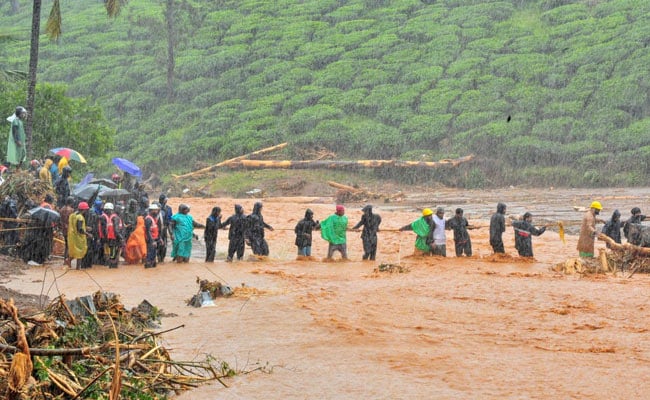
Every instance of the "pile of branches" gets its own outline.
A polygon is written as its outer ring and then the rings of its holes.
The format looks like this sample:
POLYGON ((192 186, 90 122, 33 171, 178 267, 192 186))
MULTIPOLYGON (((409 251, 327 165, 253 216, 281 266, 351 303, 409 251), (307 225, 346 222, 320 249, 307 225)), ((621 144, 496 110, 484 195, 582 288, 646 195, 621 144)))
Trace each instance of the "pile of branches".
POLYGON ((637 272, 650 272, 650 248, 637 246, 630 243, 621 244, 616 242, 612 239, 604 234, 600 233, 598 239, 607 243, 608 247, 606 258, 609 265, 612 270, 629 271, 631 276, 637 272))
POLYGON ((174 361, 167 350, 157 341, 162 332, 154 332, 148 329, 160 315, 160 311, 146 302, 128 312, 116 295, 98 292, 93 295, 67 302, 62 296, 54 300, 44 311, 37 314, 21 316, 13 301, 0 299, 0 382, 1 394, 10 399, 96 398, 159 399, 193 388, 207 381, 218 380, 225 386, 221 378, 232 374, 210 358, 200 362, 174 361))
POLYGON ((45 182, 37 178, 30 172, 23 170, 18 170, 8 175, 5 182, 0 187, 0 201, 7 197, 11 197, 15 199, 17 203, 18 214, 21 215, 28 200, 32 200, 37 205, 41 203, 47 193, 51 194, 55 198, 52 188, 49 182, 45 182))

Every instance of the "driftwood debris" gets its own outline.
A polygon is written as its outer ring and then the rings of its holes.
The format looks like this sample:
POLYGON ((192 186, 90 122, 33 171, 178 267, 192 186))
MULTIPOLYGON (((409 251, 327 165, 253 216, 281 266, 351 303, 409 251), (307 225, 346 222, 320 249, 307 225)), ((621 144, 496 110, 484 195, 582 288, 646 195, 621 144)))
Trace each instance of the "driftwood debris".
POLYGON ((414 168, 418 167, 423 168, 455 167, 461 164, 472 160, 475 156, 469 155, 455 159, 446 159, 434 162, 414 161, 388 160, 302 160, 298 161, 288 160, 250 160, 244 159, 228 163, 226 166, 235 169, 318 169, 323 168, 328 169, 351 168, 376 168, 385 167, 408 168, 414 168))
POLYGON ((50 399, 103 398, 107 399, 134 398, 163 399, 171 394, 194 388, 203 383, 215 380, 225 385, 222 378, 227 376, 222 366, 209 357, 204 361, 175 361, 156 337, 175 328, 160 332, 152 332, 151 324, 162 312, 145 301, 130 311, 126 310, 116 295, 101 292, 91 295, 68 302, 61 296, 40 313, 35 315, 21 316, 12 300, 0 299, 0 386, 0 396, 9 399, 22 399, 43 400, 50 399), (81 316, 82 308, 70 308, 68 304, 76 304, 82 301, 89 315, 81 316))
POLYGON ((331 181, 327 181, 328 185, 337 189, 336 200, 339 203, 343 203, 351 201, 362 201, 370 199, 378 199, 383 198, 388 201, 398 201, 404 198, 402 191, 391 195, 385 194, 380 194, 367 191, 363 189, 354 187, 331 181))
POLYGON ((650 248, 642 247, 637 246, 630 243, 621 244, 616 242, 611 238, 603 233, 599 233, 597 237, 599 240, 604 241, 608 244, 609 248, 616 251, 629 252, 639 256, 646 257, 650 257, 650 248))
POLYGON ((173 177, 177 179, 181 178, 194 177, 210 172, 218 168, 229 165, 233 163, 240 162, 249 158, 252 157, 270 152, 282 149, 287 146, 288 143, 285 142, 280 144, 262 149, 243 155, 236 157, 231 159, 225 160, 212 166, 204 168, 188 173, 181 175, 173 175, 173 177))
POLYGON ((628 279, 630 278, 637 272, 650 272, 650 248, 636 246, 630 243, 621 244, 616 242, 611 238, 601 232, 596 238, 607 243, 609 250, 606 257, 607 262, 613 270, 629 271, 628 279))

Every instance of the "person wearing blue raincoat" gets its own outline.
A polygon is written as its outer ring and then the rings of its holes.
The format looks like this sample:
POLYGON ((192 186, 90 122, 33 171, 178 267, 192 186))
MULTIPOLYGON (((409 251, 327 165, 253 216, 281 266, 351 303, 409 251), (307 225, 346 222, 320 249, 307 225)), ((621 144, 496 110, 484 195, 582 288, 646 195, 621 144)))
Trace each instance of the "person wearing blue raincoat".
POLYGON ((205 228, 205 226, 193 220, 193 217, 189 214, 190 208, 187 204, 179 204, 179 212, 172 216, 171 224, 174 238, 171 256, 173 260, 179 263, 188 263, 190 258, 192 249, 192 240, 194 236, 193 229, 196 228, 205 228))

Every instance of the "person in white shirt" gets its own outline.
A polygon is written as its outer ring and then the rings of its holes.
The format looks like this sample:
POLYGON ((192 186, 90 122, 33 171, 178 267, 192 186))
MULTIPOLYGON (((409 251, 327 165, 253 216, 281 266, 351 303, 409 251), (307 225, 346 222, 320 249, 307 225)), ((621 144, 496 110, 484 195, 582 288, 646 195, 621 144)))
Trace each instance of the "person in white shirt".
POLYGON ((432 254, 441 256, 446 257, 446 236, 445 229, 444 208, 438 207, 435 214, 433 218, 434 225, 435 227, 432 234, 433 239, 432 254))

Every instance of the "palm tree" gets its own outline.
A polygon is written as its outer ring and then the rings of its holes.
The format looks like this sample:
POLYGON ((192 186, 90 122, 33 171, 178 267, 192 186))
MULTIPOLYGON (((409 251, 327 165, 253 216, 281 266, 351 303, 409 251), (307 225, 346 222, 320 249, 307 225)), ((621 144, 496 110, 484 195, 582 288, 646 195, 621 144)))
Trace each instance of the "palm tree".
MULTIPOLYGON (((0 81, 11 82, 15 82, 27 79, 27 73, 23 71, 8 69, 2 64, 0 64, 0 81)), ((5 33, 0 33, 0 44, 8 42, 15 39, 10 35, 5 33)))
MULTIPOLYGON (((33 0, 32 27, 31 36, 30 55, 28 81, 27 102, 26 106, 33 116, 35 113, 34 107, 35 97, 35 88, 37 79, 36 72, 37 72, 40 28, 41 0, 33 0)), ((56 40, 60 37, 61 33, 62 22, 60 8, 60 0, 54 0, 46 26, 45 32, 51 40, 56 40)), ((104 3, 108 17, 116 17, 119 13, 122 6, 126 4, 129 0, 105 0, 104 3)), ((33 117, 27 119, 25 125, 26 141, 28 157, 31 157, 31 150, 33 121, 33 117)))

